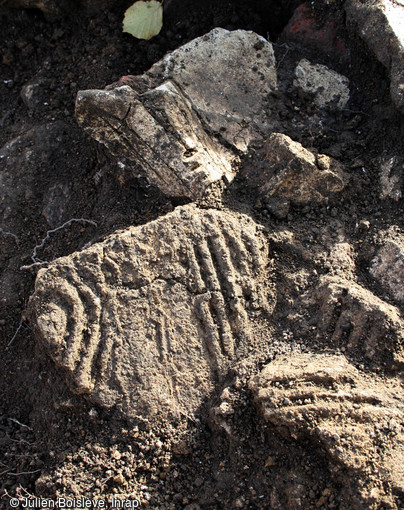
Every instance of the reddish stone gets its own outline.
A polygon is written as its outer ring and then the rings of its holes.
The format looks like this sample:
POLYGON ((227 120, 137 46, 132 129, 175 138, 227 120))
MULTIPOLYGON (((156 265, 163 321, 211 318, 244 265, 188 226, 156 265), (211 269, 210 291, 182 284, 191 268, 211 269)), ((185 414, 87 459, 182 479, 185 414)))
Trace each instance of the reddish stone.
POLYGON ((285 41, 294 41, 321 53, 344 60, 349 59, 349 50, 341 39, 338 38, 338 32, 339 24, 332 20, 327 20, 321 23, 316 20, 313 12, 308 3, 304 3, 298 6, 289 22, 282 32, 281 39, 285 41))
POLYGON ((116 82, 106 87, 106 90, 112 90, 118 87, 124 86, 128 86, 135 90, 139 94, 143 93, 153 87, 152 81, 143 75, 138 76, 130 75, 124 75, 116 82))

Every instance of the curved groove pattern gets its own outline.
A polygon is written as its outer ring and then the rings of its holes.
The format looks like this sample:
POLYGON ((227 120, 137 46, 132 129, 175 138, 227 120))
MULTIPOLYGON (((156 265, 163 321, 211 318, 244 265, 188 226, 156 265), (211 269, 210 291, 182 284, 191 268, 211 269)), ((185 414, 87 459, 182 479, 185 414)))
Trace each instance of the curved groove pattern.
POLYGON ((348 470, 352 493, 358 494, 358 488, 355 484, 357 480, 362 480, 366 490, 360 492, 365 501, 371 497, 374 483, 378 484, 380 480, 372 478, 372 473, 383 471, 394 487, 402 492, 404 488, 402 462, 392 463, 391 458, 404 458, 404 436, 401 424, 404 418, 404 410, 396 382, 386 383, 359 371, 342 356, 319 354, 296 354, 278 359, 266 366, 260 374, 252 380, 250 384, 255 400, 265 419, 283 435, 298 441, 303 440, 309 441, 314 449, 319 447, 324 451, 330 463, 340 467, 331 469, 331 473, 337 473, 341 466, 348 470), (392 442, 388 440, 389 433, 397 439, 392 442), (379 448, 382 441, 384 448, 379 448), (386 428, 390 431, 386 435, 386 428))
POLYGON ((179 402, 190 402, 191 408, 183 411, 193 413, 196 406, 212 388, 213 381, 225 375, 231 363, 243 354, 253 340, 250 329, 259 309, 266 315, 272 310, 261 289, 269 287, 265 269, 267 257, 266 242, 257 225, 246 216, 212 210, 202 211, 191 205, 177 208, 174 212, 156 221, 110 237, 104 242, 55 262, 38 275, 35 292, 30 305, 39 327, 40 338, 47 346, 54 361, 67 370, 69 381, 74 391, 88 393, 107 406, 120 404, 129 415, 141 409, 144 414, 157 414, 167 405, 177 409, 179 402), (254 315, 249 316, 250 301, 254 301, 254 315), (193 388, 195 402, 188 398, 189 388, 193 388))

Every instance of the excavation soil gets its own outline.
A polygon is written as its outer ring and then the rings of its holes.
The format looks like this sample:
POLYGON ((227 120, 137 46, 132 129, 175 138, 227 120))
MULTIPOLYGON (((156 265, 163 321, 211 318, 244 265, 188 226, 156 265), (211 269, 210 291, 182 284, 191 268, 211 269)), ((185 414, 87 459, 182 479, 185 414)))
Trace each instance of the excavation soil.
MULTIPOLYGON (((314 275, 336 275, 355 281, 388 303, 398 306, 369 274, 369 264, 385 237, 403 235, 403 202, 380 198, 380 158, 403 154, 404 120, 391 106, 387 73, 355 35, 344 30, 340 33, 351 52, 346 62, 277 40, 292 11, 282 11, 281 23, 250 8, 247 4, 190 2, 182 9, 168 12, 162 34, 146 43, 121 32, 122 7, 90 16, 79 12, 65 18, 47 19, 37 10, 8 10, 1 14, 0 148, 16 139, 22 150, 13 156, 16 174, 14 208, 6 213, 0 233, 1 300, 0 305, 0 462, 1 506, 9 508, 9 495, 53 497, 60 495, 104 498, 124 494, 140 500, 142 507, 157 508, 289 508, 351 508, 341 497, 342 478, 331 477, 330 466, 320 450, 269 429, 254 404, 247 382, 278 354, 337 352, 337 348, 325 333, 320 340, 299 300, 313 282, 314 275), (215 27, 252 29, 273 42, 280 73, 286 78, 300 58, 327 65, 351 79, 350 107, 324 123, 321 133, 300 128, 312 113, 312 100, 289 87, 281 92, 283 98, 274 105, 274 115, 288 123, 288 136, 308 147, 338 159, 350 173, 350 185, 328 204, 295 206, 280 220, 249 189, 242 175, 222 196, 214 191, 197 205, 245 213, 264 226, 271 253, 272 286, 277 298, 265 350, 248 362, 211 394, 197 416, 179 416, 176 424, 152 426, 145 420, 125 421, 117 410, 106 411, 69 392, 62 373, 57 372, 37 341, 24 312, 33 290, 37 268, 19 269, 33 263, 32 256, 49 261, 78 250, 118 230, 148 222, 171 211, 183 202, 167 198, 142 178, 126 173, 100 144, 90 139, 77 125, 73 107, 78 90, 103 87, 128 74, 141 74, 169 51, 215 27), (227 385, 231 388, 232 409, 231 430, 220 425, 212 413, 227 385), (354 254, 354 266, 327 258, 328 248, 342 237, 354 254), (35 84, 33 96, 21 91, 27 83, 35 84), (46 235, 68 221, 65 227, 46 235), (92 219, 91 223, 70 219, 92 219)), ((381 354, 376 363, 351 352, 350 361, 361 371, 369 370, 381 380, 396 368, 390 358, 381 354)), ((388 492, 375 499, 375 507, 400 508, 400 495, 388 492)), ((324 14, 320 7, 315 11, 319 20, 324 14)))

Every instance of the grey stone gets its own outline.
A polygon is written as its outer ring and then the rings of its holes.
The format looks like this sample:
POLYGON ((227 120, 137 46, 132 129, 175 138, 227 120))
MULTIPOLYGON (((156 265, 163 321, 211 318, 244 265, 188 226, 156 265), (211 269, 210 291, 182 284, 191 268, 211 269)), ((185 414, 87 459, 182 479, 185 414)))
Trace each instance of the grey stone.
POLYGON ((43 214, 50 226, 55 227, 62 223, 66 213, 67 208, 67 204, 72 195, 72 191, 68 185, 64 183, 59 183, 52 186, 44 198, 43 214))
POLYGON ((31 110, 38 108, 44 102, 46 97, 44 87, 45 89, 46 80, 41 75, 37 75, 26 83, 21 89, 20 96, 26 106, 31 110))
POLYGON ((292 84, 307 93, 314 94, 314 104, 319 108, 326 108, 330 110, 340 110, 346 107, 350 97, 349 86, 349 80, 344 76, 339 74, 323 65, 315 64, 310 63, 307 59, 302 59, 295 68, 295 78, 292 84))
POLYGON ((45 217, 50 215, 49 202, 53 201, 52 196, 58 186, 62 186, 65 200, 69 199, 66 182, 68 171, 56 173, 53 169, 51 175, 44 175, 42 169, 44 165, 52 160, 63 148, 70 133, 68 127, 65 123, 58 121, 36 126, 19 136, 11 140, 0 149, 0 192, 3 199, 0 203, 0 213, 5 229, 14 231, 18 236, 26 227, 23 221, 21 210, 25 208, 28 200, 32 206, 37 203, 43 203, 45 217))
POLYGON ((262 322, 260 316, 270 314, 273 306, 266 267, 268 254, 265 241, 260 228, 249 217, 239 214, 209 210, 202 211, 191 205, 178 208, 166 216, 142 226, 131 228, 85 250, 57 260, 38 273, 34 293, 29 305, 30 313, 40 341, 56 365, 65 371, 68 383, 74 392, 86 394, 90 400, 108 408, 115 406, 128 418, 142 416, 154 421, 194 415, 206 398, 232 365, 256 347, 262 322))
POLYGON ((403 197, 404 173, 404 163, 402 158, 395 156, 391 156, 382 160, 380 167, 380 184, 381 188, 379 197, 382 199, 391 199, 397 202, 403 197))
POLYGON ((277 76, 273 49, 271 44, 262 37, 252 32, 242 30, 228 31, 221 28, 215 28, 209 33, 186 44, 168 55, 149 70, 147 75, 159 81, 172 80, 177 84, 191 102, 194 107, 214 132, 219 133, 228 142, 241 151, 246 151, 250 143, 268 133, 268 119, 265 113, 268 94, 277 88, 277 76))
POLYGON ((364 2, 357 0, 348 0, 344 3, 347 15, 348 25, 353 25, 355 30, 366 43, 378 59, 386 68, 390 75, 390 90, 392 101, 399 110, 404 114, 404 5, 398 1, 392 0, 371 0, 364 2))

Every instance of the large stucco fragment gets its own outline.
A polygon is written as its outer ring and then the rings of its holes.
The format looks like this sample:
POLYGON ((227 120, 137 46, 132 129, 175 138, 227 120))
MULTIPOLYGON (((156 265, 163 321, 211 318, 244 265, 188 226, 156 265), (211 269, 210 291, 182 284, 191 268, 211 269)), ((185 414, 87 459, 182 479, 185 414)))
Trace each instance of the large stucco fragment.
POLYGON ((348 175, 344 172, 341 164, 336 160, 325 155, 316 155, 283 133, 273 133, 264 144, 260 159, 245 167, 244 172, 248 179, 249 184, 256 187, 257 193, 263 200, 286 200, 296 204, 318 203, 325 202, 333 194, 343 190, 348 180, 348 175))
POLYGON ((309 294, 309 302, 312 306, 309 313, 312 318, 312 322, 316 324, 317 339, 321 341, 328 340, 334 346, 342 349, 349 354, 359 356, 369 362, 393 369, 399 368, 404 363, 404 322, 398 308, 384 301, 367 289, 350 280, 336 276, 322 276, 315 288, 309 294))
POLYGON ((241 151, 246 151, 251 141, 267 133, 268 121, 265 110, 267 95, 277 87, 277 76, 273 49, 271 44, 262 37, 252 32, 242 30, 230 31, 220 28, 215 28, 209 33, 186 44, 165 57, 148 71, 147 76, 160 80, 172 80, 177 84, 192 103, 194 107, 206 122, 211 130, 218 133, 228 142, 241 151))
POLYGON ((376 509, 378 500, 386 490, 385 498, 392 503, 390 491, 401 494, 404 488, 404 473, 402 459, 404 454, 402 422, 404 415, 404 410, 400 395, 400 383, 394 380, 385 383, 358 370, 341 355, 297 353, 293 356, 280 357, 267 365, 250 383, 255 401, 265 420, 283 436, 299 442, 305 441, 314 449, 319 449, 329 463, 331 476, 338 481, 342 472, 344 481, 341 498, 349 508, 376 509))
POLYGON ((65 371, 68 383, 74 392, 87 394, 90 400, 108 408, 115 406, 127 417, 143 416, 155 420, 194 414, 235 361, 248 355, 258 337, 256 319, 271 312, 272 302, 268 300, 267 249, 260 227, 247 216, 213 210, 202 211, 193 206, 184 206, 153 222, 113 235, 106 240, 82 251, 57 260, 39 272, 30 306, 31 314, 40 340, 56 365, 65 371))
POLYGON ((96 139, 106 145, 113 154, 132 163, 135 167, 144 172, 150 183, 154 184, 169 196, 189 197, 194 199, 202 196, 208 186, 222 178, 233 179, 232 162, 234 157, 216 141, 207 134, 189 102, 172 82, 168 81, 144 94, 137 94, 130 86, 122 86, 109 90, 91 90, 79 92, 76 102, 76 114, 80 125, 96 139))
POLYGON ((157 63, 146 74, 136 77, 128 76, 102 90, 79 91, 76 102, 76 114, 78 122, 90 135, 107 146, 112 153, 119 157, 124 165, 126 160, 134 170, 143 172, 149 181, 170 196, 196 199, 202 197, 209 186, 222 179, 228 183, 234 178, 234 167, 240 152, 246 152, 251 143, 262 141, 272 129, 267 112, 268 95, 277 87, 274 51, 271 44, 255 33, 239 30, 232 32, 219 28, 177 49, 157 63))

